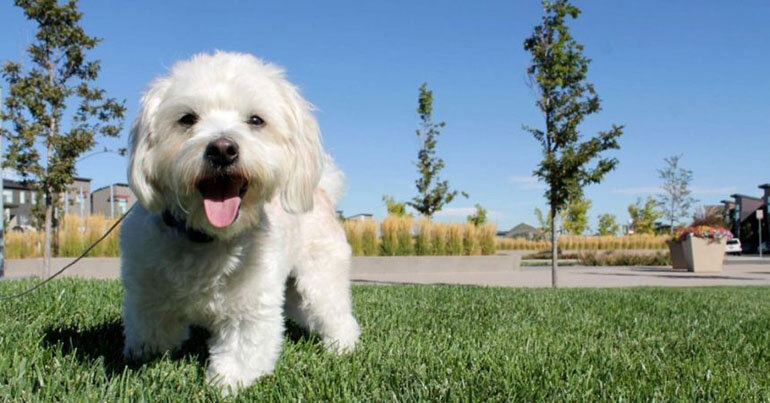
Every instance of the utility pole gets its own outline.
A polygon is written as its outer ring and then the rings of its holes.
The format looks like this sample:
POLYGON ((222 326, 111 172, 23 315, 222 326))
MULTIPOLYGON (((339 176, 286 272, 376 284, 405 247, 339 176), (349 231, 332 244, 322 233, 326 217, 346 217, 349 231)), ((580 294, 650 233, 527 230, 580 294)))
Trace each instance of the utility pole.
POLYGON ((759 232, 759 247, 758 245, 759 253, 759 257, 762 258, 763 256, 762 232, 762 226, 763 216, 764 211, 760 208, 760 209, 756 210, 756 217, 758 222, 759 232))
MULTIPOLYGON (((2 166, 3 155, 2 136, 0 136, 0 278, 4 278, 4 229, 5 212, 4 205, 4 193, 3 189, 4 181, 4 170, 2 166)), ((2 106, 2 89, 0 89, 0 109, 2 106)), ((2 120, 0 120, 0 125, 2 124, 2 120)))
POLYGON ((114 189, 112 183, 110 186, 110 217, 111 219, 114 218, 114 189))

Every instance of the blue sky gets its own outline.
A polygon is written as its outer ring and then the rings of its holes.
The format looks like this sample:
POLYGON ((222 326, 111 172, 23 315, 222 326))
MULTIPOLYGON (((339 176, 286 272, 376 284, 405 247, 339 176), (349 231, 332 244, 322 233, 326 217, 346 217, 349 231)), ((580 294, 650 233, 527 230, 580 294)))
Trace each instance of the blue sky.
MULTIPOLYGON (((438 154, 447 162, 442 176, 471 197, 454 201, 438 218, 444 220, 464 220, 474 202, 484 205, 499 228, 508 228, 523 221, 534 224, 533 208, 544 206, 543 187, 530 177, 541 156, 537 141, 521 130, 521 124, 543 125, 524 71, 530 59, 521 44, 542 15, 539 1, 413 2, 347 2, 148 1, 110 2, 81 1, 84 29, 104 40, 91 55, 103 61, 99 84, 113 96, 127 100, 128 118, 120 139, 101 142, 108 147, 125 146, 129 123, 137 111, 138 98, 150 80, 164 73, 177 60, 216 49, 248 52, 286 67, 289 77, 316 107, 326 146, 348 176, 348 194, 340 207, 348 215, 364 212, 384 216, 383 193, 405 201, 415 194, 417 140, 414 131, 419 121, 415 112, 418 86, 426 81, 434 92, 434 117, 447 123, 438 142, 438 154)), ((592 224, 598 214, 607 212, 627 221, 626 205, 653 192, 659 184, 656 171, 668 155, 683 154, 682 164, 694 172, 693 188, 700 203, 713 204, 735 192, 758 195, 757 185, 770 182, 769 74, 770 2, 668 1, 623 2, 605 0, 575 2, 584 12, 573 25, 573 34, 593 60, 588 73, 602 99, 603 112, 586 120, 581 131, 589 136, 616 123, 627 126, 617 156, 621 165, 600 184, 586 188, 586 196, 593 201, 592 224)), ((36 30, 10 2, 0 3, 0 60, 21 60, 36 30)), ((87 159, 77 165, 79 175, 93 178, 94 188, 125 179, 125 160, 109 153, 87 159)))

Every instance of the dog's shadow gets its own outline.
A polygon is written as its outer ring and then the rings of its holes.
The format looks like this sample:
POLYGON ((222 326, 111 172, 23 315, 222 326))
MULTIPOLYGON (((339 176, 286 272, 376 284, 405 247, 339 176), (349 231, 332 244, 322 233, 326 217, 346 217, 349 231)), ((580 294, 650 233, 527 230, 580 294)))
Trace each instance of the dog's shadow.
MULTIPOLYGON (((43 347, 51 349, 61 349, 62 355, 74 355, 77 360, 85 364, 92 364, 102 360, 108 376, 120 375, 127 369, 139 371, 146 365, 150 365, 162 357, 157 357, 141 362, 134 361, 125 359, 122 353, 123 347, 123 328, 120 318, 91 327, 83 329, 72 326, 52 326, 46 329, 42 341, 43 347)), ((171 353, 169 357, 173 360, 179 360, 190 359, 199 363, 202 371, 205 366, 208 356, 207 340, 211 334, 204 328, 196 326, 190 326, 190 337, 185 341, 180 349, 171 353)), ((317 336, 298 326, 290 321, 286 321, 285 337, 292 343, 309 343, 319 344, 320 340, 317 336)))

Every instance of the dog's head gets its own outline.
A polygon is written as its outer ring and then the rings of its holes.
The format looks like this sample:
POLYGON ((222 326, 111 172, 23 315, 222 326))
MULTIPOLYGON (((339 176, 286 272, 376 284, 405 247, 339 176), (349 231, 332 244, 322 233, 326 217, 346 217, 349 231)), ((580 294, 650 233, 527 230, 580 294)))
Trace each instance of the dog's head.
POLYGON ((165 210, 185 219, 188 226, 219 237, 229 237, 254 224, 259 218, 259 204, 279 196, 283 208, 289 213, 300 213, 312 209, 313 191, 319 180, 322 156, 318 126, 311 113, 312 106, 302 98, 296 88, 286 81, 282 69, 245 54, 218 52, 212 55, 202 54, 175 65, 168 76, 156 80, 142 99, 141 109, 132 126, 130 140, 129 184, 141 204, 150 211, 159 213, 165 210))

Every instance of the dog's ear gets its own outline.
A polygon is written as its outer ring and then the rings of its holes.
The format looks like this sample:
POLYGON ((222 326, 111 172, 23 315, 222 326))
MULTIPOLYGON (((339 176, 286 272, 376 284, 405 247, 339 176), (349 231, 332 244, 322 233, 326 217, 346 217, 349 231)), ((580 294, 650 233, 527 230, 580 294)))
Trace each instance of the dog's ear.
POLYGON ((322 153, 320 131, 317 123, 312 114, 312 105, 303 99, 296 88, 285 81, 282 85, 282 91, 287 107, 286 115, 287 125, 290 131, 288 142, 288 164, 281 187, 281 200, 284 210, 290 213, 303 213, 313 209, 313 193, 320 179, 322 168, 322 153))
POLYGON ((141 204, 150 211, 159 212, 163 207, 159 190, 156 188, 155 181, 152 176, 151 163, 153 156, 153 146, 156 141, 156 136, 152 133, 155 125, 155 116, 162 99, 170 84, 165 80, 161 79, 154 82, 142 98, 139 112, 133 122, 130 134, 130 155, 127 176, 130 187, 141 204))

